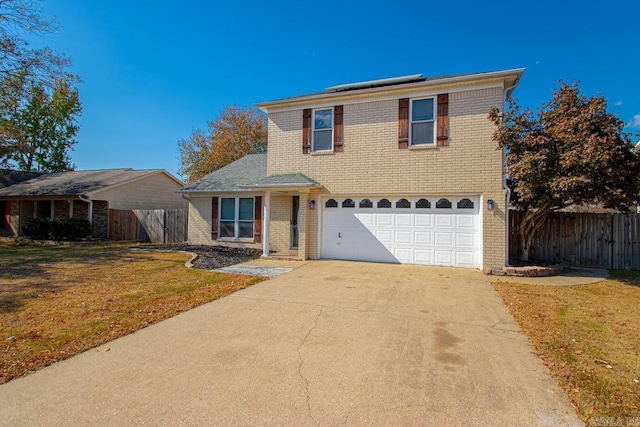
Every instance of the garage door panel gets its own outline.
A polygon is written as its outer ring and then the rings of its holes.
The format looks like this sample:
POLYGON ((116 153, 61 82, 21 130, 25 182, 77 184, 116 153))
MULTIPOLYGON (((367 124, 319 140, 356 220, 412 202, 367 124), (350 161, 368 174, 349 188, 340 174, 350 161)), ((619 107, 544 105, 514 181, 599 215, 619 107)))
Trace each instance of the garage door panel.
POLYGON ((415 249, 414 252, 414 262, 418 264, 432 265, 434 264, 433 255, 433 251, 430 249, 415 249))
POLYGON ((412 244, 412 232, 410 231, 404 231, 396 230, 394 233, 394 244, 412 244))
POLYGON ((454 227, 454 223, 453 216, 451 215, 444 214, 440 214, 435 216, 435 227, 438 228, 452 228, 454 227))
POLYGON ((434 235, 434 244, 437 246, 453 246, 454 239, 453 238, 453 233, 451 232, 435 232, 434 235))
POLYGON ((476 218, 475 216, 467 215, 459 215, 457 216, 456 217, 456 228, 458 228, 475 229, 476 225, 476 218))
POLYGON ((391 214, 376 214, 376 225, 379 226, 392 226, 393 224, 393 215, 391 214))
POLYGON ((436 265, 450 266, 453 265, 453 251, 439 250, 435 250, 435 260, 434 260, 436 265))
POLYGON ((429 228, 433 226, 433 215, 427 214, 416 214, 415 217, 415 225, 416 227, 425 228, 429 228))
POLYGON ((412 256, 412 250, 409 248, 395 248, 394 253, 396 259, 401 263, 412 263, 413 261, 411 254, 412 256))
POLYGON ((433 243, 432 232, 419 231, 415 231, 414 234, 414 240, 417 246, 418 245, 432 245, 433 243))
MULTIPOLYGON (((481 222, 478 210, 479 202, 475 197, 476 209, 457 209, 457 202, 460 198, 450 197, 453 207, 449 209, 438 209, 434 208, 420 209, 415 207, 417 198, 410 199, 411 208, 359 208, 357 204, 355 208, 323 208, 321 230, 321 258, 343 259, 395 263, 412 263, 430 265, 456 266, 476 268, 480 267, 482 241, 480 232, 481 222)), ((346 197, 338 199, 339 207, 346 197)), ((357 202, 358 198, 349 197, 357 202)))
POLYGON ((470 251, 468 252, 461 251, 457 251, 456 254, 456 260, 455 265, 468 267, 472 267, 476 266, 475 253, 470 251))
POLYGON ((408 214, 398 214, 394 215, 395 219, 395 223, 396 227, 410 227, 413 225, 412 222, 412 216, 408 214))
POLYGON ((470 248, 474 248, 475 247, 477 243, 476 242, 475 235, 471 233, 462 233, 458 232, 460 233, 456 233, 456 247, 470 248))

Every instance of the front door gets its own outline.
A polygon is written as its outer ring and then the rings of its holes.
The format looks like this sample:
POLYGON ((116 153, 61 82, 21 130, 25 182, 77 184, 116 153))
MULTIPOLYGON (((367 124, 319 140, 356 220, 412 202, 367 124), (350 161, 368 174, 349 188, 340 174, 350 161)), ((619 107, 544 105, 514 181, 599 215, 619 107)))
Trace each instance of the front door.
POLYGON ((291 224, 291 249, 298 249, 298 222, 299 200, 299 196, 292 196, 291 224))

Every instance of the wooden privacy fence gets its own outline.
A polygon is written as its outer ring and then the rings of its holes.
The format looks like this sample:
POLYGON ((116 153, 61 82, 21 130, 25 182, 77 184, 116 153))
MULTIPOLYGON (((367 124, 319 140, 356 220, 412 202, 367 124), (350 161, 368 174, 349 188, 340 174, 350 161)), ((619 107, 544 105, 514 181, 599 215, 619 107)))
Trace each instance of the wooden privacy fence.
MULTIPOLYGON (((640 214, 631 214, 609 213, 605 214, 583 213, 552 213, 533 239, 529 253, 529 259, 550 262, 559 262, 566 261, 575 266, 580 267, 614 269, 640 269, 640 214)), ((519 226, 524 216, 522 212, 511 211, 509 217, 510 259, 514 260, 518 259, 520 249, 519 226)))
POLYGON ((153 243, 176 244, 184 243, 187 239, 187 209, 147 210, 113 210, 109 209, 109 239, 114 240, 145 241, 149 241, 153 243))

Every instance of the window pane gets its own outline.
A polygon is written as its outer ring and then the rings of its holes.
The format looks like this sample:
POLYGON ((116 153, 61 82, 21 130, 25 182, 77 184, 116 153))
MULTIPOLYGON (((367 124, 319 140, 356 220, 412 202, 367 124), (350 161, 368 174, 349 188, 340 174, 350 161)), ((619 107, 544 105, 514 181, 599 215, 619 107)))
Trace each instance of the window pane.
POLYGON ((416 208, 421 208, 426 209, 431 207, 431 206, 430 202, 426 199, 420 199, 416 204, 416 208))
POLYGON ((436 203, 436 207, 437 209, 446 208, 451 208, 452 206, 451 202, 447 199, 444 198, 439 200, 436 203))
POLYGON ((253 222, 240 222, 238 223, 239 229, 239 237, 242 238, 253 238, 253 222))
POLYGON ((244 221, 252 221, 254 214, 254 207, 253 198, 239 198, 239 220, 244 221))
POLYGON ((465 198, 458 201, 457 206, 457 208, 462 209, 472 209, 474 208, 474 204, 470 199, 466 198, 465 198))
POLYGON ((229 220, 233 221, 235 216, 235 198, 221 198, 221 220, 229 220))
POLYGON ((324 110, 316 110, 314 113, 314 130, 323 129, 332 129, 332 109, 326 109, 324 110))
POLYGON ((355 206, 355 202, 351 199, 345 199, 342 203, 342 207, 345 208, 354 208, 355 206))
POLYGON ((314 131, 314 144, 313 151, 329 150, 333 149, 332 148, 332 130, 321 130, 319 131, 314 131))
POLYGON ((396 203, 396 208, 410 208, 410 202, 406 199, 399 199, 396 203))
POLYGON ((372 208, 373 204, 371 200, 369 199, 362 199, 359 204, 359 207, 362 208, 372 208))
POLYGON ((391 208, 391 202, 387 199, 382 199, 378 201, 377 206, 379 208, 391 208))
POLYGON ((333 208, 338 207, 338 205, 337 201, 333 199, 329 199, 325 204, 325 207, 329 208, 333 208))
POLYGON ((412 123, 412 135, 411 137, 412 141, 412 145, 429 144, 434 144, 434 122, 429 122, 427 123, 412 123))
POLYGON ((434 101, 431 97, 430 99, 426 99, 414 100, 412 103, 412 121, 433 120, 434 116, 434 101))
POLYGON ((234 222, 232 221, 221 221, 220 225, 219 236, 220 237, 227 237, 234 238, 234 222))

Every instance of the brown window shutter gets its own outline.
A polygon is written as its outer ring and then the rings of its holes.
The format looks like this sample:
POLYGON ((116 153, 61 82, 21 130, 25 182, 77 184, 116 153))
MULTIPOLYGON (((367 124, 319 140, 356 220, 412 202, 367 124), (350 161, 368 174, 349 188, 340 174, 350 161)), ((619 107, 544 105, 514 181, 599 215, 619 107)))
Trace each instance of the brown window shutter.
POLYGON ((212 226, 211 224, 212 229, 211 236, 212 240, 217 240, 218 238, 218 202, 219 198, 217 197, 213 197, 212 200, 212 226))
POLYGON ((261 226, 262 220, 261 222, 262 206, 262 196, 256 196, 254 204, 254 240, 257 244, 261 242, 261 226))
POLYGON ((343 152, 343 106, 339 105, 334 107, 334 152, 343 152))
POLYGON ((311 117, 312 109, 304 109, 303 112, 303 154, 309 154, 311 151, 311 117))
POLYGON ((409 98, 403 98, 399 100, 399 105, 398 128, 398 149, 407 149, 409 144, 409 98))
POLYGON ((449 146, 449 134, 448 129, 449 125, 448 108, 448 94, 439 94, 437 98, 437 146, 449 146))

